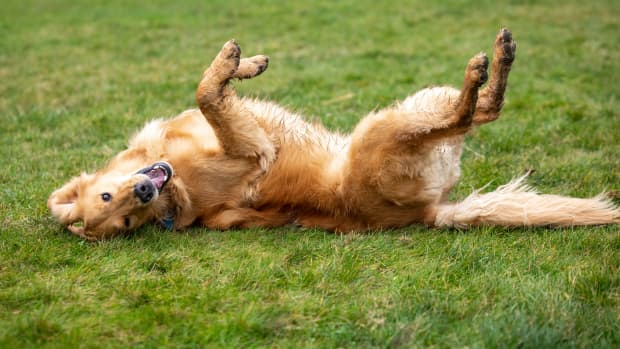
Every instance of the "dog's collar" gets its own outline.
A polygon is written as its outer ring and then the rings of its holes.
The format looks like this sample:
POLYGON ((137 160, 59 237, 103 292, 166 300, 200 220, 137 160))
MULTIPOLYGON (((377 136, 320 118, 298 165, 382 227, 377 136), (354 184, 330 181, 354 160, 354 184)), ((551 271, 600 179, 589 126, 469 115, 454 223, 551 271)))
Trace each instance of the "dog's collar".
POLYGON ((172 211, 167 212, 164 216, 160 221, 160 222, 165 229, 168 230, 173 230, 174 228, 174 220, 175 214, 174 216, 174 211, 170 210, 172 211))
POLYGON ((173 230, 174 228, 174 218, 170 217, 166 217, 161 220, 161 223, 166 230, 173 230))

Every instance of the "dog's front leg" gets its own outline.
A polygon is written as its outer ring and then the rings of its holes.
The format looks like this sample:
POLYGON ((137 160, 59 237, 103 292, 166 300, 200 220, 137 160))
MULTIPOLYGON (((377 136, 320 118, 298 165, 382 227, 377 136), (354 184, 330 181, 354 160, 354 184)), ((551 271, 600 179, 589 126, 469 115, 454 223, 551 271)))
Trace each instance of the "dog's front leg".
POLYGON ((223 209, 216 214, 200 219, 203 225, 213 229, 225 230, 233 228, 246 228, 261 227, 270 228, 277 227, 293 223, 293 217, 290 212, 274 209, 256 210, 252 208, 242 207, 223 209))
POLYGON ((246 79, 254 77, 260 74, 268 67, 268 56, 256 56, 244 59, 240 58, 241 49, 235 41, 231 40, 225 44, 219 53, 205 72, 196 92, 196 99, 201 111, 213 129, 225 153, 229 156, 235 158, 256 158, 262 169, 266 170, 269 164, 274 160, 276 150, 274 144, 263 129, 259 126, 254 116, 244 105, 242 100, 238 98, 229 83, 232 78, 246 79))

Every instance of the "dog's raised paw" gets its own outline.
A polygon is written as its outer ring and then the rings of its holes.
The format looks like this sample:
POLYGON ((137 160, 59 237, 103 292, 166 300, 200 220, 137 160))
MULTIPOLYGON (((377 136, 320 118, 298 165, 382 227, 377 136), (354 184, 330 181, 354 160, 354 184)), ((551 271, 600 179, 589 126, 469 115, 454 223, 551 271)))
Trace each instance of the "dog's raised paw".
POLYGON ((268 68, 269 62, 269 57, 264 55, 259 55, 261 56, 256 56, 254 57, 259 57, 255 63, 257 66, 257 74, 255 75, 258 75, 262 73, 268 68))
POLYGON ((483 84, 487 81, 488 77, 488 71, 489 61, 487 55, 484 53, 480 53, 469 60, 467 68, 467 78, 475 84, 479 86, 483 84))
POLYGON ((512 37, 512 33, 506 28, 501 28, 496 37, 495 46, 495 54, 500 56, 502 61, 509 64, 513 62, 515 58, 516 48, 516 43, 512 37))
POLYGON ((244 58, 240 60, 239 66, 235 74, 234 73, 234 78, 243 79, 249 79, 259 75, 264 72, 267 68, 269 63, 269 57, 264 55, 258 55, 248 58, 244 58))
POLYGON ((234 39, 232 39, 225 43, 214 61, 211 66, 213 73, 219 76, 223 79, 228 79, 234 76, 238 68, 240 61, 241 51, 240 47, 234 39))
POLYGON ((241 51, 240 47, 236 41, 235 39, 230 40, 224 44, 221 50, 221 54, 224 58, 229 59, 239 59, 241 55, 241 51))

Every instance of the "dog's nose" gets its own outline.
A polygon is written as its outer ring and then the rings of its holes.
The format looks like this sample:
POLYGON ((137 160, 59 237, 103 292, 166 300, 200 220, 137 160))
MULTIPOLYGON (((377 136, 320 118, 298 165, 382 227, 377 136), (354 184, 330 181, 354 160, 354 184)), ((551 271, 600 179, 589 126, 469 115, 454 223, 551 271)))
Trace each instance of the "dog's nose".
POLYGON ((156 189, 153 183, 149 180, 145 180, 136 184, 134 187, 134 192, 137 197, 144 203, 146 203, 150 201, 153 197, 156 189))

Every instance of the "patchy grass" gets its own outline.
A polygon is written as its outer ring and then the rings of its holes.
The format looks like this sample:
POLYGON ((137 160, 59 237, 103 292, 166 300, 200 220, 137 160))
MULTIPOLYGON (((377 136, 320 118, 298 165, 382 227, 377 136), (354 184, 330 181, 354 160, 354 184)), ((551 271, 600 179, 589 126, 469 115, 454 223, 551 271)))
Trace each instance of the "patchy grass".
POLYGON ((620 49, 620 4, 616 1, 469 2, 454 0, 431 4, 423 1, 382 2, 370 1, 330 2, 183 1, 97 2, 7 0, 0 14, 0 182, 0 347, 463 347, 618 347, 620 340, 620 236, 617 226, 567 229, 473 229, 465 232, 418 227, 363 235, 337 236, 314 230, 253 230, 218 232, 198 228, 174 234, 149 226, 128 237, 90 244, 69 235, 50 218, 44 203, 49 193, 81 170, 94 170, 122 148, 128 136, 149 118, 173 115, 193 105, 194 89, 203 69, 225 40, 235 36, 247 54, 264 53, 273 58, 267 74, 239 85, 239 93, 272 99, 321 120, 331 128, 348 131, 369 110, 385 106, 429 84, 459 84, 468 58, 481 50, 490 52, 495 32, 504 25, 512 29, 519 46, 502 119, 478 130, 466 143, 462 180, 453 197, 462 198, 474 188, 492 182, 491 188, 531 168, 538 170, 530 181, 542 191, 584 196, 620 188, 620 49))

